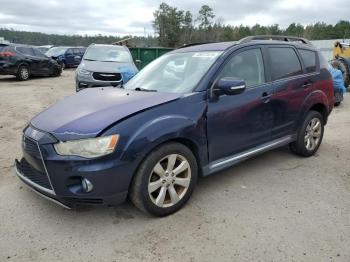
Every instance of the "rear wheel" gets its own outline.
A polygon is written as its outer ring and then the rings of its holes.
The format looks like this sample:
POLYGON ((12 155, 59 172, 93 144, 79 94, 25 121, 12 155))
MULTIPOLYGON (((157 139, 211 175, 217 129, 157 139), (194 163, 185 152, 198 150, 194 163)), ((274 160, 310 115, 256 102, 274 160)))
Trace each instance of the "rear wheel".
POLYGON ((307 157, 314 155, 318 149, 321 143, 323 138, 324 128, 324 120, 322 116, 319 112, 315 111, 310 111, 307 115, 301 127, 298 132, 296 141, 290 144, 291 151, 298 155, 302 156, 307 157))
POLYGON ((139 168, 132 182, 130 193, 130 198, 134 205, 140 209, 155 216, 165 216, 174 213, 183 207, 190 197, 192 193, 197 180, 197 165, 196 160, 191 151, 183 145, 178 143, 170 143, 162 146, 153 151, 143 162, 139 168))
POLYGON ((16 75, 16 78, 21 81, 24 81, 29 79, 30 74, 28 66, 23 65, 19 67, 16 75))

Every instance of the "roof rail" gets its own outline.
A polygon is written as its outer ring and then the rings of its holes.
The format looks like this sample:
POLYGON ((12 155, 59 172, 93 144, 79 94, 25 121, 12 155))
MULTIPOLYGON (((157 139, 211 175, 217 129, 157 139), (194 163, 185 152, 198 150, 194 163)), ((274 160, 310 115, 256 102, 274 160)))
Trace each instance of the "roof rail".
POLYGON ((273 35, 257 35, 255 36, 249 36, 244 38, 239 41, 240 44, 245 43, 256 40, 271 40, 289 42, 299 42, 304 44, 313 46, 311 42, 308 40, 304 38, 292 36, 273 35))
POLYGON ((179 49, 193 46, 205 44, 211 44, 216 42, 196 42, 198 43, 193 43, 185 44, 182 46, 177 49, 179 49))

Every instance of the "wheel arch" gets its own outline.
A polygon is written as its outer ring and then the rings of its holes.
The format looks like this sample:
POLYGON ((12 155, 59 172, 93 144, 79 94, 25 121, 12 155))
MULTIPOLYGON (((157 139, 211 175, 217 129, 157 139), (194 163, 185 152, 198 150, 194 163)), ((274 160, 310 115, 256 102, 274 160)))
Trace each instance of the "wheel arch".
POLYGON ((300 114, 297 123, 296 121, 295 131, 297 131, 300 125, 303 121, 308 113, 312 110, 319 112, 323 116, 325 126, 327 123, 329 114, 331 109, 329 106, 329 100, 326 95, 326 94, 319 90, 318 91, 312 92, 305 100, 301 108, 300 114))

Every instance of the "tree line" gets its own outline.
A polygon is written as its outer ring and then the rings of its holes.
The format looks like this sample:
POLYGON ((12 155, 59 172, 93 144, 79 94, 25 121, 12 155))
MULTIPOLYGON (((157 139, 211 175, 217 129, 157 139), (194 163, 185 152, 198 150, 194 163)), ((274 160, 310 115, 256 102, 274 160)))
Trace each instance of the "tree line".
POLYGON ((169 5, 163 2, 154 13, 154 19, 152 23, 156 35, 142 36, 135 36, 125 37, 98 35, 93 36, 83 35, 68 35, 48 34, 36 32, 17 31, 12 29, 0 28, 0 36, 11 42, 35 45, 57 45, 80 46, 87 46, 93 43, 113 43, 129 37, 128 44, 132 46, 144 47, 147 46, 178 47, 186 44, 204 42, 235 41, 250 35, 286 35, 302 37, 312 40, 327 39, 337 39, 350 38, 350 21, 340 21, 334 25, 321 22, 304 26, 299 23, 292 23, 286 28, 282 28, 277 24, 266 26, 257 24, 253 26, 247 26, 243 25, 235 26, 225 24, 221 18, 217 18, 213 9, 207 5, 203 5, 196 14, 169 5))
POLYGON ((196 15, 193 14, 189 11, 185 11, 169 5, 163 2, 154 13, 153 27, 158 37, 158 41, 161 46, 175 47, 190 43, 228 41, 235 41, 251 35, 286 35, 306 38, 310 40, 333 39, 337 39, 350 38, 350 21, 340 21, 334 25, 318 22, 311 25, 304 26, 299 23, 293 23, 284 29, 277 24, 266 26, 257 24, 253 26, 246 26, 242 25, 236 26, 228 25, 224 24, 223 20, 219 18, 215 20, 216 16, 213 9, 207 5, 202 6, 196 15))

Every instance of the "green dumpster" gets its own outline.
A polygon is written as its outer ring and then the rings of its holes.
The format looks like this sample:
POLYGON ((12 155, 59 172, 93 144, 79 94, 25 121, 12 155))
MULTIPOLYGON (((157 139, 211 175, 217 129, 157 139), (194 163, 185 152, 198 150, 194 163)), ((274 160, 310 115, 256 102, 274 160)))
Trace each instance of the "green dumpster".
POLYGON ((173 50, 174 49, 169 48, 155 47, 130 47, 129 49, 131 53, 134 60, 134 61, 139 60, 140 62, 136 64, 139 69, 141 69, 154 60, 164 54, 173 50))

